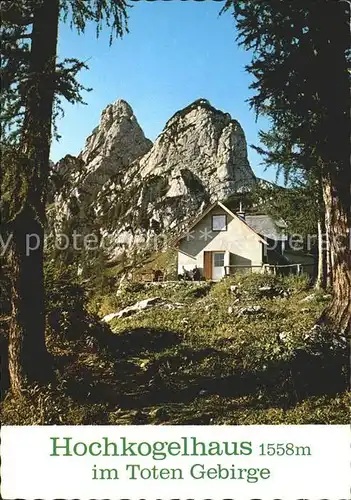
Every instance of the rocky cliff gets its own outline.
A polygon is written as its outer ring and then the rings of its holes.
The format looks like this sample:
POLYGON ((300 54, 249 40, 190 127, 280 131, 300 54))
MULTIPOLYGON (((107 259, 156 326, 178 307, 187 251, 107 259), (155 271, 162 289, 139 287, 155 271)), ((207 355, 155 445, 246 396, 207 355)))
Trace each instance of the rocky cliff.
POLYGON ((85 147, 78 157, 67 156, 56 165, 53 173, 56 189, 54 202, 51 206, 50 217, 57 231, 67 231, 68 227, 85 234, 97 230, 100 237, 109 242, 108 251, 110 258, 116 257, 126 250, 145 248, 145 245, 153 244, 158 234, 158 243, 166 236, 175 232, 209 203, 217 199, 223 200, 237 192, 249 191, 255 182, 255 177, 248 162, 245 136, 240 124, 228 114, 213 108, 207 100, 199 99, 173 116, 168 122, 154 144, 146 138, 136 119, 130 106, 121 99, 103 110, 100 123, 88 138, 85 147))

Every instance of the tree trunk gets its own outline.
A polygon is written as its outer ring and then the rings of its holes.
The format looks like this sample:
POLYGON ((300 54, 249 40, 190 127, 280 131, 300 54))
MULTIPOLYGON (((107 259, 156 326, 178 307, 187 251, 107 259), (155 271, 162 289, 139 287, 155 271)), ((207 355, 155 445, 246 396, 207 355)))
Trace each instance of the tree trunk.
POLYGON ((320 113, 316 130, 316 154, 322 178, 327 240, 329 242, 332 289, 332 300, 321 318, 332 325, 336 332, 347 332, 351 326, 351 282, 350 237, 350 195, 351 179, 349 138, 350 134, 350 123, 349 114, 350 104, 348 60, 349 38, 349 9, 344 2, 320 2, 325 5, 322 10, 318 7, 311 18, 310 28, 313 35, 316 62, 319 69, 314 81, 314 91, 320 96, 320 113), (338 25, 338 30, 330 30, 329 13, 338 25))
POLYGON ((25 382, 45 382, 49 374, 49 357, 46 350, 44 333, 45 323, 43 269, 43 251, 42 246, 43 236, 42 225, 34 219, 29 207, 22 211, 21 216, 17 218, 13 232, 13 244, 11 256, 12 278, 11 288, 12 296, 12 318, 9 337, 9 372, 12 391, 17 394, 21 393, 25 382))
POLYGON ((323 194, 326 212, 326 232, 329 239, 332 270, 333 286, 333 294, 331 304, 323 313, 322 320, 327 322, 334 326, 338 332, 344 333, 351 330, 351 263, 350 240, 350 183, 344 178, 337 174, 325 176, 323 184, 323 194))
POLYGON ((21 140, 21 148, 24 162, 18 165, 17 175, 21 176, 24 188, 22 193, 13 193, 20 208, 12 226, 13 235, 11 252, 12 270, 12 319, 9 336, 9 370, 11 389, 16 395, 21 393, 27 381, 37 381, 42 382, 47 379, 47 364, 48 356, 45 345, 45 319, 43 269, 43 248, 46 190, 48 177, 54 93, 59 13, 59 0, 45 0, 34 10, 32 30, 30 79, 28 86, 23 129, 21 140))
POLYGON ((318 222, 318 272, 315 287, 317 289, 325 289, 327 284, 327 249, 325 248, 323 236, 325 233, 325 226, 324 221, 320 220, 318 222))
MULTIPOLYGON (((328 287, 332 287, 333 285, 333 272, 332 265, 331 252, 330 231, 329 232, 326 228, 326 283, 328 287)), ((324 227, 330 227, 330 223, 326 221, 326 226, 324 227)))

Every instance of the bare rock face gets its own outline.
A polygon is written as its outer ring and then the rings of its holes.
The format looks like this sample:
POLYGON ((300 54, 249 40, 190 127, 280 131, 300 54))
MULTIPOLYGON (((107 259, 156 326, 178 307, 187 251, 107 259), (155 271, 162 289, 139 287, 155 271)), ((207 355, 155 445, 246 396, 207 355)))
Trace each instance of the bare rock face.
POLYGON ((143 178, 153 175, 168 175, 169 181, 168 197, 187 195, 193 195, 194 191, 205 192, 211 200, 218 199, 223 199, 235 192, 250 189, 254 181, 254 175, 247 160, 247 146, 243 130, 238 122, 231 119, 230 115, 214 109, 206 100, 200 99, 183 110, 179 111, 168 121, 164 130, 157 139, 152 149, 140 160, 140 171, 143 178))
POLYGON ((96 232, 96 224, 100 224, 96 216, 96 200, 105 183, 115 176, 123 176, 125 171, 134 160, 144 155, 152 146, 152 142, 146 138, 133 113, 132 109, 126 101, 118 100, 103 110, 99 126, 94 129, 91 135, 87 138, 85 147, 78 157, 68 155, 58 162, 54 167, 51 178, 56 187, 55 202, 55 208, 50 210, 51 230, 56 233, 67 233, 67 227, 74 226, 75 230, 82 234, 88 234, 92 231, 96 232))
POLYGON ((88 182, 93 179, 101 185, 113 175, 127 168, 133 160, 144 155, 152 146, 152 142, 145 138, 144 134, 135 117, 132 109, 128 103, 122 100, 119 100, 104 109, 101 115, 101 120, 99 125, 87 139, 85 147, 78 157, 83 160, 86 167, 85 172, 88 182))
POLYGON ((85 147, 78 158, 66 157, 55 168, 56 175, 63 178, 55 196, 54 225, 61 232, 68 223, 72 228, 72 217, 75 227, 85 233, 98 228, 100 238, 107 241, 108 254, 112 259, 127 251, 144 249, 149 246, 156 248, 187 221, 198 214, 207 204, 216 200, 224 200, 234 193, 250 191, 256 181, 247 158, 247 147, 244 133, 239 123, 227 114, 215 109, 205 99, 199 99, 172 117, 153 145, 144 135, 129 105, 122 99, 109 106, 102 112, 100 124, 87 139, 85 147))

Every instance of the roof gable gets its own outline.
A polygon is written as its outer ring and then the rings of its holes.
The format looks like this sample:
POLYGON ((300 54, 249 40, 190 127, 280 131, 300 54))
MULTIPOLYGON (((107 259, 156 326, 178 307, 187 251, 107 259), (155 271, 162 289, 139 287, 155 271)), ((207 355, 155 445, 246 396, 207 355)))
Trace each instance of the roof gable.
POLYGON ((187 226, 187 230, 182 232, 175 240, 173 240, 172 244, 177 244, 181 239, 185 238, 188 233, 209 213, 216 207, 218 206, 224 210, 227 214, 243 223, 256 237, 262 244, 268 244, 250 225, 246 223, 246 221, 239 217, 225 206, 225 205, 218 200, 210 205, 198 216, 187 226))

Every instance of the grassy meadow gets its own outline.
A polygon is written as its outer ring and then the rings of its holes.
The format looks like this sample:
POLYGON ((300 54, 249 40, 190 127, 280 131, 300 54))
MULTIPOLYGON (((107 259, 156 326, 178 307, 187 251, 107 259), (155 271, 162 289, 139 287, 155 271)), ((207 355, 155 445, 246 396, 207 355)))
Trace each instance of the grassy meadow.
MULTIPOLYGON (((125 282, 118 288, 110 276, 104 286, 98 289, 69 282, 66 277, 47 273, 48 309, 47 345, 52 356, 55 377, 48 387, 30 386, 22 399, 14 398, 5 390, 1 405, 2 421, 6 424, 204 424, 341 424, 349 421, 349 396, 347 392, 348 368, 348 353, 346 339, 315 325, 321 312, 328 302, 329 294, 312 292, 306 276, 283 278, 253 274, 227 278, 218 283, 203 282, 197 283, 186 282, 154 283, 125 282), (119 311, 142 300, 159 297, 159 304, 131 315, 102 322, 104 315, 119 311)), ((1 326, 5 330, 8 317, 2 315, 1 326)))

